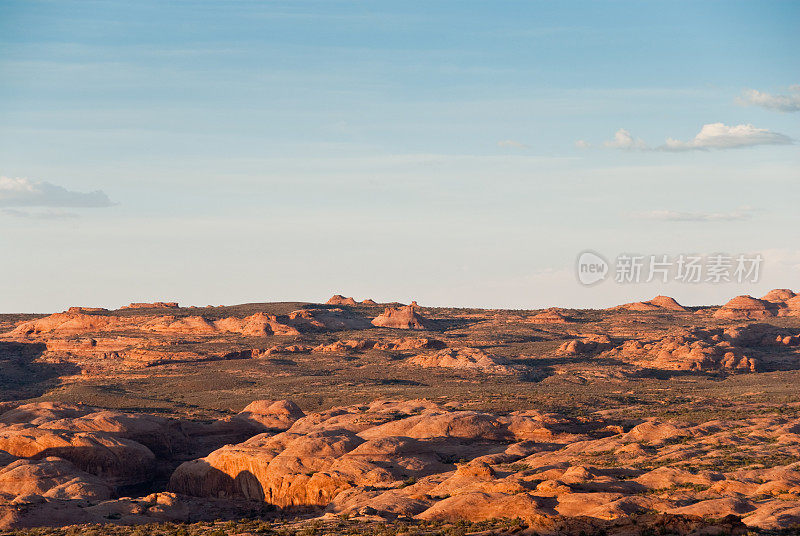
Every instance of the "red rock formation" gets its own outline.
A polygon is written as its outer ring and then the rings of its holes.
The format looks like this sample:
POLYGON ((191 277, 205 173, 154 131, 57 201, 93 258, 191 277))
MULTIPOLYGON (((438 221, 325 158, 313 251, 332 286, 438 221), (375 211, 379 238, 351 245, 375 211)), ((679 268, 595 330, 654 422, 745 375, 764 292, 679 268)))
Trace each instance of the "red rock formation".
POLYGON ((402 337, 388 341, 376 343, 375 348, 381 350, 388 350, 399 351, 425 349, 443 349, 447 345, 442 341, 434 339, 419 337, 402 337))
POLYGON ((347 330, 353 330, 364 329, 370 326, 369 321, 365 318, 358 315, 352 312, 337 308, 333 309, 325 309, 309 308, 292 312, 289 314, 287 323, 302 331, 347 330))
POLYGON ((106 313, 110 311, 106 308, 94 307, 88 307, 74 306, 68 308, 67 313, 83 313, 87 314, 92 313, 106 313))
POLYGON ((294 402, 287 400, 271 401, 263 400, 259 400, 251 403, 235 416, 234 419, 246 422, 254 427, 257 433, 269 431, 283 431, 288 429, 298 420, 305 416, 303 412, 294 402))
POLYGON ((392 307, 387 307, 383 313, 372 320, 372 324, 377 327, 383 327, 399 329, 415 329, 419 330, 426 329, 430 329, 429 321, 416 312, 416 302, 412 302, 412 304, 408 306, 396 308, 392 307))
POLYGON ((87 433, 58 430, 50 430, 22 425, 12 425, 0 429, 0 448, 13 456, 38 459, 55 456, 68 460, 82 470, 100 477, 107 482, 115 486, 133 485, 148 482, 153 476, 155 458, 152 452, 142 444, 105 433, 87 433))
POLYGON ((566 323, 570 320, 556 308, 551 308, 530 317, 528 317, 526 321, 530 323, 545 324, 561 324, 566 323))
POLYGON ((715 312, 713 317, 723 319, 758 319, 777 316, 778 307, 774 303, 757 299, 750 296, 744 295, 732 299, 722 307, 715 312))
POLYGON ((705 330, 696 328, 677 330, 653 342, 644 342, 636 340, 630 340, 612 350, 605 352, 602 356, 630 361, 644 367, 666 370, 722 371, 735 372, 755 372, 758 368, 759 364, 757 359, 747 356, 741 345, 761 344, 761 341, 769 338, 765 331, 761 331, 757 328, 730 330, 705 330))
POLYGON ((321 344, 312 349, 314 352, 333 353, 344 353, 352 351, 357 351, 371 349, 376 345, 375 341, 369 340, 342 340, 327 344, 321 344))
POLYGON ((111 499, 113 488, 106 482, 96 476, 80 470, 67 460, 57 457, 47 457, 39 460, 19 459, 0 469, 0 495, 17 496, 36 496, 44 498, 71 500, 101 501, 111 499))
POLYGON ((789 315, 793 316, 800 315, 800 296, 796 296, 789 299, 784 302, 785 308, 780 311, 780 314, 785 315, 789 315))
POLYGON ((674 298, 666 296, 659 295, 654 298, 647 303, 654 305, 660 308, 675 311, 686 311, 686 308, 679 304, 674 298))
POLYGON ((148 303, 142 302, 135 302, 130 304, 126 306, 121 307, 121 309, 140 309, 145 308, 149 309, 154 308, 165 309, 170 309, 179 308, 178 302, 162 302, 157 302, 148 303))
POLYGON ((556 354, 566 356, 574 356, 599 352, 612 348, 614 344, 608 336, 604 335, 591 335, 583 338, 571 340, 564 343, 557 349, 556 354))
POLYGON ((625 310, 642 312, 655 311, 666 311, 685 312, 687 310, 671 297, 659 295, 649 301, 641 302, 635 302, 626 304, 612 308, 612 310, 625 310))
POLYGON ((345 297, 341 295, 337 294, 329 299, 325 304, 332 305, 338 305, 353 306, 358 305, 354 298, 350 297, 345 297))
POLYGON ((444 349, 437 352, 419 355, 409 358, 408 363, 426 368, 430 367, 451 368, 463 370, 475 370, 486 373, 497 374, 512 374, 516 372, 514 368, 502 363, 502 361, 480 349, 468 347, 464 348, 454 348, 444 349))
POLYGON ((368 306, 374 305, 378 305, 376 304, 378 303, 373 300, 368 298, 360 302, 361 305, 370 305, 368 306))
POLYGON ((761 298, 761 300, 773 302, 784 302, 797 296, 792 290, 788 289, 773 289, 761 298))

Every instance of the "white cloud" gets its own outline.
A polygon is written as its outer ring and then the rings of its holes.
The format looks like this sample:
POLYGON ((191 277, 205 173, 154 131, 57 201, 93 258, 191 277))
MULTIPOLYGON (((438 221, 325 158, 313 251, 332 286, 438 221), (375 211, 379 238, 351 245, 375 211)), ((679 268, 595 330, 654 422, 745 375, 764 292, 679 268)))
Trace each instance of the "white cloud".
POLYGON ((502 140, 497 142, 497 146, 501 147, 516 148, 521 149, 525 149, 529 148, 529 146, 521 142, 514 140, 502 140))
POLYGON ((748 207, 744 207, 733 211, 725 212, 699 212, 685 211, 663 210, 656 210, 645 212, 633 213, 635 218, 665 221, 702 222, 727 221, 742 221, 751 219, 756 211, 748 207))
POLYGON ((790 94, 786 95, 775 95, 758 91, 753 89, 745 91, 738 101, 743 104, 760 106, 765 108, 782 112, 795 112, 800 111, 800 85, 794 85, 789 87, 790 94))
POLYGON ((730 126, 720 123, 704 124, 699 133, 691 140, 685 141, 668 138, 663 145, 653 148, 649 147, 641 138, 635 138, 627 129, 621 129, 616 132, 614 139, 605 142, 604 147, 612 149, 654 151, 652 150, 675 152, 699 150, 724 149, 747 147, 759 145, 786 145, 794 143, 792 138, 783 134, 745 124, 730 126))
POLYGON ((32 181, 26 178, 10 178, 0 176, 0 207, 61 207, 84 208, 107 207, 114 204, 103 191, 83 192, 77 192, 43 181, 32 181))
POLYGON ((591 144, 585 140, 577 140, 575 143, 575 147, 579 149, 586 149, 591 147, 591 144))
POLYGON ((627 150, 645 150, 649 148, 644 141, 638 138, 634 138, 628 130, 624 129, 619 129, 615 134, 614 139, 604 142, 604 146, 608 148, 613 148, 627 150))
POLYGON ((684 141, 668 138, 665 144, 659 147, 658 150, 673 151, 681 151, 738 148, 760 145, 784 145, 792 143, 792 139, 783 134, 745 124, 730 126, 720 123, 705 124, 699 133, 692 140, 684 141))

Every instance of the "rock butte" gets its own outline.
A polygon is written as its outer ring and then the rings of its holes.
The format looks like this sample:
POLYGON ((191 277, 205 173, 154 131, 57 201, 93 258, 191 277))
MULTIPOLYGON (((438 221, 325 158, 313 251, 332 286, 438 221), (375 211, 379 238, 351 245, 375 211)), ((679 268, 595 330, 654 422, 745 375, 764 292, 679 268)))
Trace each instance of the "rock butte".
POLYGON ((400 329, 410 329, 419 330, 430 329, 429 321, 418 313, 416 302, 412 302, 412 304, 407 306, 397 308, 393 307, 387 307, 382 314, 372 320, 372 326, 381 327, 400 329))

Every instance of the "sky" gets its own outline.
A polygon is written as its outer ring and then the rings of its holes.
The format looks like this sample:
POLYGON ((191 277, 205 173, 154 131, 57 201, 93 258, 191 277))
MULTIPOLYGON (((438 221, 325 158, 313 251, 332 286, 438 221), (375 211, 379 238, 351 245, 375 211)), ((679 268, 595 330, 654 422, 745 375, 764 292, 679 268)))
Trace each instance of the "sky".
POLYGON ((0 0, 0 312, 53 312, 74 305, 116 307, 134 301, 172 300, 196 306, 272 301, 323 301, 333 294, 434 306, 474 306, 498 308, 605 307, 665 293, 688 305, 722 303, 739 294, 761 295, 773 287, 800 289, 800 2, 717 1, 402 1, 74 1, 0 0), (761 257, 759 276, 743 281, 615 281, 620 256, 667 256, 671 261, 684 254, 761 257), (608 260, 608 278, 588 287, 576 277, 576 258, 588 249, 608 260))

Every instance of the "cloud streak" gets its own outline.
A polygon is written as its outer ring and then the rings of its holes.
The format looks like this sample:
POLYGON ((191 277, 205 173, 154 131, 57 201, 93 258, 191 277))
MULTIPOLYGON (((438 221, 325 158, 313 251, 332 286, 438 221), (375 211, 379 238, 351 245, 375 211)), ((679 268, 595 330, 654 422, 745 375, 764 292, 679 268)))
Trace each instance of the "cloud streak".
POLYGON ((738 100, 739 103, 746 105, 753 105, 781 112, 796 112, 800 111, 800 85, 794 85, 789 87, 789 95, 776 95, 759 91, 754 89, 746 90, 738 100))
POLYGON ((529 147, 528 145, 518 141, 514 140, 503 140, 496 142, 499 147, 513 148, 522 149, 528 149, 529 147))
POLYGON ((744 207, 730 212, 699 212, 685 211, 663 210, 657 210, 636 213, 632 215, 639 219, 676 222, 720 222, 743 221, 750 220, 756 211, 748 207, 744 207))
POLYGON ((698 134, 692 140, 684 141, 668 137, 664 144, 652 148, 639 138, 635 138, 627 129, 621 129, 616 132, 614 138, 603 143, 604 148, 625 150, 677 152, 719 150, 749 147, 764 145, 788 145, 793 143, 792 138, 783 134, 762 128, 757 128, 750 124, 744 124, 729 126, 722 123, 710 123, 703 126, 698 134))
POLYGON ((35 211, 35 212, 20 210, 9 208, 0 209, 0 214, 17 218, 43 220, 66 220, 79 218, 80 215, 60 210, 55 210, 35 211))
POLYGON ((43 181, 32 181, 26 178, 18 178, 0 177, 0 207, 41 207, 64 208, 97 208, 113 206, 114 204, 104 192, 100 190, 89 192, 80 192, 72 191, 51 183, 43 181))

